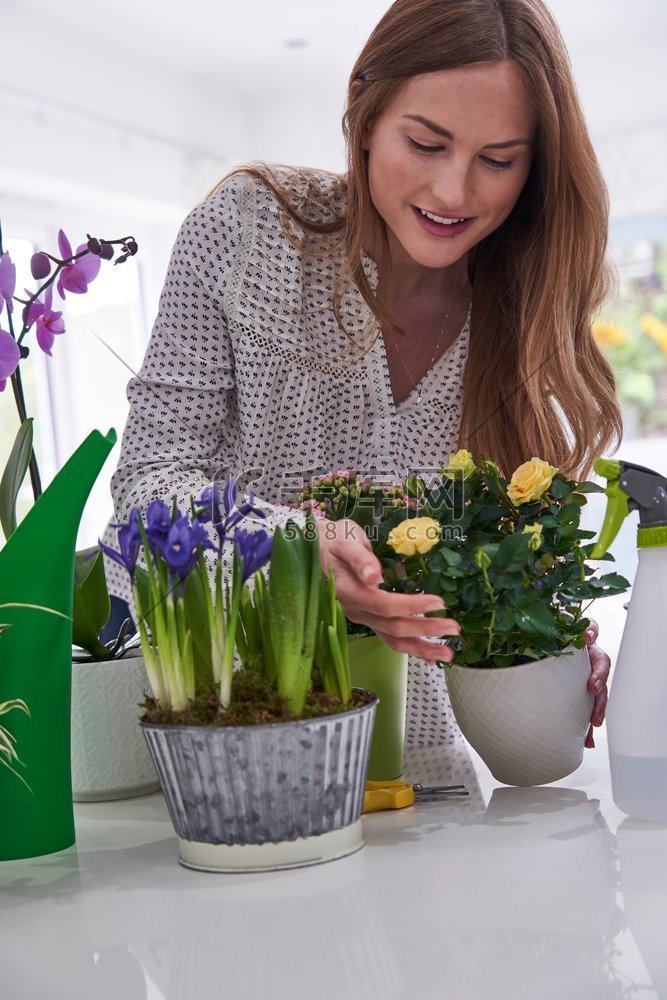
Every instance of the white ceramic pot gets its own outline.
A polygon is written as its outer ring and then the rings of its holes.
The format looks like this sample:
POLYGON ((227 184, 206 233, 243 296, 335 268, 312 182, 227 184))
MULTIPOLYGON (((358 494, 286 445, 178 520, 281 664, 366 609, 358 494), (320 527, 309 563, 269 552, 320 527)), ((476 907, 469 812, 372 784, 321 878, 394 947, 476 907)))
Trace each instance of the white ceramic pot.
POLYGON ((482 758, 498 781, 511 785, 527 786, 544 784, 561 779, 576 770, 581 763, 594 699, 587 689, 590 667, 588 651, 585 647, 562 655, 511 667, 486 669, 448 664, 445 670, 452 709, 464 736, 482 758))
POLYGON ((139 706, 149 688, 143 657, 139 649, 132 649, 121 658, 108 661, 72 661, 72 729, 71 740, 73 797, 75 801, 97 801, 129 798, 154 792, 159 789, 159 782, 138 722, 142 711, 139 706))

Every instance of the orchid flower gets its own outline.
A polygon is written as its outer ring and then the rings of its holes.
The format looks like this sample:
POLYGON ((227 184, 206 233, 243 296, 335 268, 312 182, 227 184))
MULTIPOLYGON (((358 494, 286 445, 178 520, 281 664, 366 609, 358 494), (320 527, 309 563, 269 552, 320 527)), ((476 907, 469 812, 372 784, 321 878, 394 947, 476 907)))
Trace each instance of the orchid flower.
MULTIPOLYGON (((57 284, 58 293, 64 300, 66 291, 75 294, 83 294, 87 292, 88 286, 98 275, 101 264, 100 257, 95 254, 88 252, 85 256, 65 265, 60 272, 57 284)), ((61 255, 64 260, 74 256, 71 245, 62 228, 58 234, 58 244, 61 255)), ((88 248, 88 244, 81 244, 76 251, 77 255, 88 248)))
POLYGON ((0 257, 0 313, 6 304, 8 312, 12 312, 13 308, 13 304, 12 300, 14 295, 16 283, 16 268, 11 259, 8 252, 4 252, 0 257))
POLYGON ((48 286, 43 301, 35 300, 29 308, 26 322, 29 327, 36 322, 36 338, 39 346, 48 356, 52 356, 51 350, 56 335, 65 333, 65 326, 61 311, 52 310, 52 286, 48 286))
POLYGON ((9 332, 0 329, 0 392, 5 390, 7 380, 17 369, 20 359, 20 349, 14 339, 9 332))

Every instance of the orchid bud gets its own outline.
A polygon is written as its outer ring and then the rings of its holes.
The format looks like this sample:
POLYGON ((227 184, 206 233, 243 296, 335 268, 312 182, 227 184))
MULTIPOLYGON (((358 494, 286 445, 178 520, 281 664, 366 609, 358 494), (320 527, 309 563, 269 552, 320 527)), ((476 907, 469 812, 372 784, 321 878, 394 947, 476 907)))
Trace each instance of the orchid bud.
POLYGON ((86 234, 88 235, 87 245, 87 249, 93 254, 97 256, 101 256, 102 252, 102 247, 100 241, 96 238, 90 236, 90 234, 86 234))
POLYGON ((135 240, 131 238, 125 244, 129 252, 132 256, 136 254, 138 250, 138 246, 135 240))
POLYGON ((107 260, 112 259, 114 253, 113 246, 109 243, 102 243, 101 248, 100 255, 102 259, 107 260))
POLYGON ((31 258, 30 266, 32 275, 35 280, 41 280, 49 275, 51 268, 51 263, 46 253, 40 251, 33 254, 31 258))

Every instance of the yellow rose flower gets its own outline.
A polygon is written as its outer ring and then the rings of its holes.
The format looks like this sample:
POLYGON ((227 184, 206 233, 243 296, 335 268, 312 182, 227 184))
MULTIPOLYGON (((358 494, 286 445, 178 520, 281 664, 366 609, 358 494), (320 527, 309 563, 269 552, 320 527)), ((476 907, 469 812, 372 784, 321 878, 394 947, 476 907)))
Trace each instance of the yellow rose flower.
POLYGON ((404 521, 392 529, 388 537, 388 542, 397 554, 408 556, 414 556, 417 552, 423 554, 429 551, 440 539, 440 525, 435 519, 427 517, 421 517, 404 521))
POLYGON ((543 526, 538 523, 533 523, 535 524, 525 526, 522 532, 531 535, 528 543, 529 547, 532 551, 536 551, 540 548, 542 541, 543 526))
POLYGON ((550 486, 554 476, 559 470, 541 459, 534 457, 530 461, 523 464, 513 473, 507 492, 510 499, 517 506, 540 498, 550 486))
POLYGON ((454 479, 460 476, 464 480, 476 470, 476 465, 470 452, 465 449, 460 449, 455 453, 451 454, 447 466, 443 470, 443 475, 449 478, 454 479))

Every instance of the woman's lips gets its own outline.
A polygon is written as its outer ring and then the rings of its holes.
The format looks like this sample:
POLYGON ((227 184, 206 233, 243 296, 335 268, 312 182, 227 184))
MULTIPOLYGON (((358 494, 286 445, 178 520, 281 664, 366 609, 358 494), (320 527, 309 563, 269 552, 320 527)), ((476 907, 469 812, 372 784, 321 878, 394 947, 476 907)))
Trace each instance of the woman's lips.
POLYGON ((417 220, 425 231, 432 235, 443 237, 454 237, 467 229, 474 221, 474 217, 466 218, 460 222, 455 222, 447 224, 437 222, 423 215, 419 208, 412 206, 412 210, 417 220))

